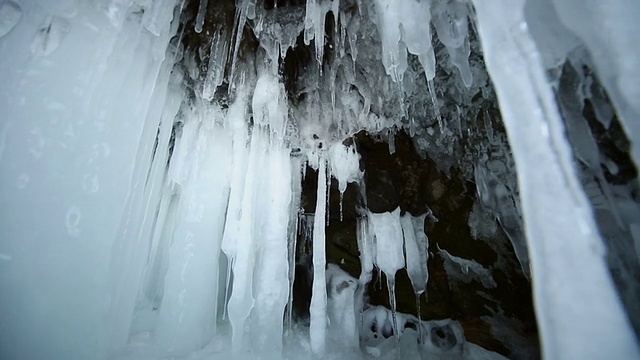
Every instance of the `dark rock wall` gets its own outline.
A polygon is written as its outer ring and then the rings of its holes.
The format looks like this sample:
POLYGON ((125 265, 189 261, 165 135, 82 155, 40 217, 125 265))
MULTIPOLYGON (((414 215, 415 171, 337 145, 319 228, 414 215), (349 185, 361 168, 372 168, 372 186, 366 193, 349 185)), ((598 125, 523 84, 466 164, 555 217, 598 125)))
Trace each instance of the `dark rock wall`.
MULTIPOLYGON (((327 239, 327 262, 338 265, 355 278, 360 277, 360 263, 356 230, 356 219, 360 214, 357 208, 367 208, 373 212, 391 211, 398 207, 415 216, 431 211, 434 216, 425 218, 425 227, 429 242, 429 278, 427 291, 420 296, 420 317, 424 320, 431 320, 451 318, 460 322, 469 341, 512 358, 535 358, 539 356, 537 331, 530 284, 523 274, 508 238, 498 230, 492 238, 474 238, 468 221, 476 200, 475 184, 465 181, 457 169, 451 169, 449 177, 437 169, 437 164, 430 158, 421 158, 414 148, 411 138, 401 131, 395 137, 395 152, 390 155, 388 142, 361 131, 351 139, 361 155, 361 168, 364 172, 365 190, 350 182, 342 200, 342 217, 340 213, 340 196, 336 180, 332 179, 329 198, 329 221, 326 229, 327 239), (439 248, 459 257, 473 260, 491 270, 497 286, 489 290, 477 281, 464 282, 451 279, 447 274, 439 248), (487 318, 494 318, 502 327, 501 331, 493 331, 487 318)), ((306 241, 302 233, 298 239, 298 274, 304 278, 296 281, 296 312, 300 320, 307 317, 311 291, 309 258, 305 256, 301 245, 306 241)), ((402 269, 396 275, 396 290, 397 308, 399 312, 418 315, 416 297, 406 270, 402 269)), ((389 295, 384 275, 374 271, 366 293, 371 304, 389 307, 389 295)), ((311 213, 315 210, 317 178, 317 172, 308 167, 304 180, 301 204, 303 213, 311 213)))

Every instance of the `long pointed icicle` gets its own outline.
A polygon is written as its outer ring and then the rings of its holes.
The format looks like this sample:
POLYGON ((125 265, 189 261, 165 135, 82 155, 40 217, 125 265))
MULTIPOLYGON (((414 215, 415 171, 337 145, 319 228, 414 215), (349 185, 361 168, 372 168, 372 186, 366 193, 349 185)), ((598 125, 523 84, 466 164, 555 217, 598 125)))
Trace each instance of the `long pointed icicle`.
POLYGON ((198 11, 196 19, 195 28, 196 33, 201 33, 202 31, 205 20, 206 10, 207 10, 208 0, 200 0, 199 8, 198 11))
POLYGON ((300 199, 302 188, 302 169, 300 156, 296 156, 292 155, 291 159, 292 165, 292 186, 288 240, 289 282, 289 293, 287 305, 286 324, 286 330, 291 332, 293 324, 293 286, 295 278, 296 253, 297 243, 297 237, 299 229, 300 199))
POLYGON ((310 309, 310 339, 312 352, 318 355, 324 355, 326 342, 327 314, 326 316, 327 300, 325 266, 326 261, 325 246, 325 228, 327 185, 327 177, 326 160, 320 159, 317 191, 316 206, 314 219, 313 240, 313 280, 312 295, 310 309))

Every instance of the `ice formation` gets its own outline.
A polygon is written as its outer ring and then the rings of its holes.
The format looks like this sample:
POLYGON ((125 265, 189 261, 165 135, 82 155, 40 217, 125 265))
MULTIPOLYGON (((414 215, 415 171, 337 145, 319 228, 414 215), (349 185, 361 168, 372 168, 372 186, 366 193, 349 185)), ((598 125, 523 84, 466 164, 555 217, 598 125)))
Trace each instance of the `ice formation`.
MULTIPOLYGON (((140 359, 194 357, 195 359, 337 357, 503 359, 502 355, 470 342, 463 324, 452 319, 422 319, 421 305, 443 278, 433 278, 432 266, 443 266, 448 283, 478 284, 480 297, 500 286, 494 271, 509 265, 505 253, 514 253, 515 272, 531 280, 543 356, 548 358, 638 358, 640 244, 637 168, 640 163, 638 118, 640 115, 639 47, 634 46, 640 5, 630 1, 565 0, 0 0, 0 359, 140 359), (412 173, 370 174, 358 134, 387 144, 384 161, 392 167, 403 160, 397 134, 406 133, 422 159, 434 159, 432 169, 475 188, 477 200, 465 225, 476 238, 506 239, 509 249, 483 263, 439 247, 444 240, 429 234, 436 217, 457 215, 441 206, 433 211, 427 205, 449 195, 440 181, 417 185, 412 173), (431 190, 418 212, 406 201, 381 201, 370 177, 411 184, 431 190), (336 236, 330 230, 347 215, 352 217, 357 265, 348 268, 348 258, 332 263, 336 236), (296 281, 309 281, 308 320, 299 320, 294 313, 296 281), (409 281, 414 309, 403 302, 398 290, 404 277, 409 281), (371 298, 372 289, 384 287, 388 298, 371 298), (332 193, 339 193, 339 210, 333 210, 332 193), (356 210, 343 209, 343 202, 357 203, 356 210), (313 182, 312 197, 302 185, 313 182)), ((509 318, 497 311, 485 321, 494 333, 509 318)), ((383 200, 411 195, 390 193, 383 200)))

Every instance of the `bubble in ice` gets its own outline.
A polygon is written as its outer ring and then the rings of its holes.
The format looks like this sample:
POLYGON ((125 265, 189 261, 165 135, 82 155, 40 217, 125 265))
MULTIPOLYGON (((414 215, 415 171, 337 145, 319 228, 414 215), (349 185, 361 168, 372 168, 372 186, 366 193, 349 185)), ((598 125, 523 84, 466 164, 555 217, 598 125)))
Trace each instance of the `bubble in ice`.
POLYGON ((67 212, 65 221, 68 234, 74 237, 78 237, 80 233, 80 229, 78 228, 81 218, 81 214, 80 210, 76 205, 72 205, 67 212))
POLYGON ((51 16, 37 32, 31 44, 31 50, 34 55, 43 57, 51 54, 57 49, 68 32, 70 27, 69 21, 59 16, 51 16))

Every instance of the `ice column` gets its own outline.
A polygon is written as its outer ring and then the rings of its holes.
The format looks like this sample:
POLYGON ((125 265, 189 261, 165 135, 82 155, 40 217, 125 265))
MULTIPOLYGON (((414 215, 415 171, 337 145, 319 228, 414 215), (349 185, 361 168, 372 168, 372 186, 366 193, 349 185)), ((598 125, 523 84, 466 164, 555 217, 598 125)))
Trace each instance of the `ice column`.
POLYGON ((325 269, 326 258, 325 239, 326 206, 328 193, 327 184, 328 177, 325 159, 320 158, 319 163, 317 192, 313 234, 313 275, 312 295, 310 309, 310 339, 312 351, 316 354, 321 355, 325 352, 327 327, 327 295, 325 269))
MULTIPOLYGON (((288 229, 292 184, 292 173, 289 149, 284 146, 283 134, 272 136, 264 163, 266 168, 263 173, 255 176, 265 176, 264 180, 260 183, 257 209, 260 216, 256 225, 259 243, 258 244, 254 283, 255 297, 254 311, 252 317, 255 317, 252 328, 253 334, 253 346, 255 350, 272 352, 276 357, 282 349, 283 317, 289 294, 288 229)), ((285 113, 269 114, 271 120, 278 116, 286 115, 286 107, 285 113)), ((254 100, 254 118, 261 115, 257 113, 254 100)))
MULTIPOLYGON (((208 0, 200 0, 197 16, 196 15, 195 29, 196 33, 200 33, 202 32, 206 14, 207 10, 208 0)), ((158 2, 160 1, 155 1, 158 2)))
POLYGON ((162 300, 156 333, 158 344, 173 352, 184 353, 200 348, 210 341, 215 331, 220 245, 222 240, 224 221, 223 215, 228 201, 228 189, 229 155, 231 147, 228 131, 215 125, 215 119, 222 116, 222 112, 214 107, 211 112, 207 112, 199 117, 194 116, 186 119, 183 134, 178 145, 172 162, 171 177, 181 188, 180 201, 177 218, 177 225, 169 252, 169 267, 165 276, 164 295, 162 300))
MULTIPOLYGON (((264 70, 257 81, 252 100, 254 126, 252 131, 247 168, 237 172, 238 176, 245 172, 243 185, 240 177, 234 178, 235 186, 244 186, 240 208, 237 202, 240 196, 234 197, 230 215, 239 219, 227 221, 230 227, 225 237, 224 250, 232 258, 233 280, 233 289, 228 306, 229 319, 233 329, 232 339, 234 353, 248 349, 278 357, 282 347, 283 316, 289 293, 288 232, 292 180, 290 152, 284 141, 287 112, 284 88, 275 75, 264 70)), ((234 121, 237 131, 237 163, 233 165, 244 167, 242 140, 246 133, 238 116, 234 121)))
POLYGON ((524 0, 474 0, 486 65, 494 83, 516 164, 526 232, 531 263, 534 297, 544 356, 548 358, 639 358, 638 345, 618 299, 604 260, 604 249, 592 216, 590 207, 573 168, 570 149, 564 134, 564 129, 542 66, 540 58, 523 19, 524 0), (538 164, 546 164, 543 170, 538 164))
MULTIPOLYGON (((248 152, 247 145, 249 138, 246 120, 247 94, 238 90, 236 100, 230 107, 227 116, 227 125, 232 135, 232 167, 230 177, 230 191, 226 214, 226 220, 221 248, 229 261, 228 272, 226 277, 225 292, 230 291, 231 271, 234 265, 237 254, 237 244, 240 231, 242 216, 242 208, 246 175, 248 162, 248 152)), ((222 315, 226 318, 228 308, 225 305, 225 313, 222 315)), ((227 299, 229 294, 225 294, 227 299)))

